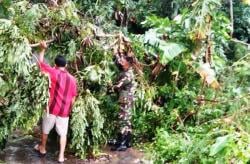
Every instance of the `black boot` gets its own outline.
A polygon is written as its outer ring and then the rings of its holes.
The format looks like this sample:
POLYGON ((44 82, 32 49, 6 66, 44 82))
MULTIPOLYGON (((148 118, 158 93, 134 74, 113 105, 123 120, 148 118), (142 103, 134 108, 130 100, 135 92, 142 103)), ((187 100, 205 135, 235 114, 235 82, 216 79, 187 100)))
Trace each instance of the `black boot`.
POLYGON ((125 151, 127 148, 126 143, 127 139, 127 135, 123 134, 119 134, 121 135, 118 135, 118 139, 116 144, 110 149, 113 151, 125 151))
POLYGON ((131 141, 132 139, 132 133, 130 132, 128 132, 126 138, 126 143, 125 143, 127 147, 128 148, 132 147, 131 141))
POLYGON ((108 145, 110 146, 114 146, 119 145, 119 144, 122 140, 122 135, 123 134, 119 133, 118 132, 117 139, 112 139, 108 140, 108 145))
POLYGON ((113 146, 117 144, 117 140, 115 139, 109 139, 111 140, 107 140, 109 141, 107 142, 109 146, 113 146))

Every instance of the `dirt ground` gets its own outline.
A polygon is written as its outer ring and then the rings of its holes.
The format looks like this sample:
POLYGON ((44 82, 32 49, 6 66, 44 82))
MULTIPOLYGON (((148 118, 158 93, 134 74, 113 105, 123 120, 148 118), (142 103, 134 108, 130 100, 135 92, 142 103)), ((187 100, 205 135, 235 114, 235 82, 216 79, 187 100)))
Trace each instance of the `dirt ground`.
MULTIPOLYGON (((52 164, 59 163, 56 161, 58 152, 57 146, 52 144, 48 143, 48 151, 45 157, 41 158, 33 149, 34 145, 39 142, 38 136, 30 135, 22 136, 15 134, 8 142, 4 151, 0 152, 0 163, 15 164, 52 164)), ((82 160, 68 153, 65 155, 67 159, 64 163, 67 164, 134 164, 149 163, 153 163, 143 159, 144 153, 140 151, 130 147, 127 151, 123 152, 118 152, 110 151, 110 147, 103 147, 101 156, 97 159, 82 160)))

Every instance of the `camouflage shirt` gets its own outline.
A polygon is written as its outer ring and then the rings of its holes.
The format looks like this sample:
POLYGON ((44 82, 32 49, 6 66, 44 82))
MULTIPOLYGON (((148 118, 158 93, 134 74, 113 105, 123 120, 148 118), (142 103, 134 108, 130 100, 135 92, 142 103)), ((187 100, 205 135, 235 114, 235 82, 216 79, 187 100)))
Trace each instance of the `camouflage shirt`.
POLYGON ((122 71, 119 75, 118 80, 116 84, 120 86, 119 89, 119 100, 126 98, 126 99, 130 97, 133 99, 132 97, 133 97, 135 90, 136 84, 134 75, 133 70, 132 68, 131 68, 126 71, 122 71))

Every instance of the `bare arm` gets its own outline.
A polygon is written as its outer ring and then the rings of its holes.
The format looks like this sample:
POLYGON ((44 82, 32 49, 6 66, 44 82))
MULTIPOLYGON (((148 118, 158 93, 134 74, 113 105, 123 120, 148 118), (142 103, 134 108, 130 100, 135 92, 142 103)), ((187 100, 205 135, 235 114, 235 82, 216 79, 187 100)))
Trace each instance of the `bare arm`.
POLYGON ((39 53, 39 62, 41 62, 41 64, 44 60, 45 49, 42 49, 39 53))
POLYGON ((43 41, 40 43, 40 47, 41 49, 39 53, 39 62, 43 63, 42 62, 44 61, 44 57, 45 51, 47 47, 47 45, 45 41, 43 41))
POLYGON ((72 99, 72 107, 75 102, 76 97, 75 95, 72 99))
POLYGON ((51 75, 52 78, 54 74, 53 71, 53 69, 50 65, 45 63, 44 60, 44 58, 45 52, 48 46, 47 45, 46 41, 41 41, 40 44, 40 49, 41 49, 39 53, 39 59, 38 59, 39 61, 39 65, 40 69, 42 72, 42 73, 46 74, 51 75))

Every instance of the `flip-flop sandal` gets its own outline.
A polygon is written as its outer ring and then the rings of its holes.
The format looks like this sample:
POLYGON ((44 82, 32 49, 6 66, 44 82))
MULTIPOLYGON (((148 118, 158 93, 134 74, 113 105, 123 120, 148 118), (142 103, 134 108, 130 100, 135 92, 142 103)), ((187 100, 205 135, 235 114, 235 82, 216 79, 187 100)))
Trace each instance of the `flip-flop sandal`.
POLYGON ((38 144, 36 145, 35 145, 34 149, 36 153, 38 153, 40 157, 45 157, 46 155, 46 151, 45 153, 41 153, 39 147, 41 145, 38 144))

